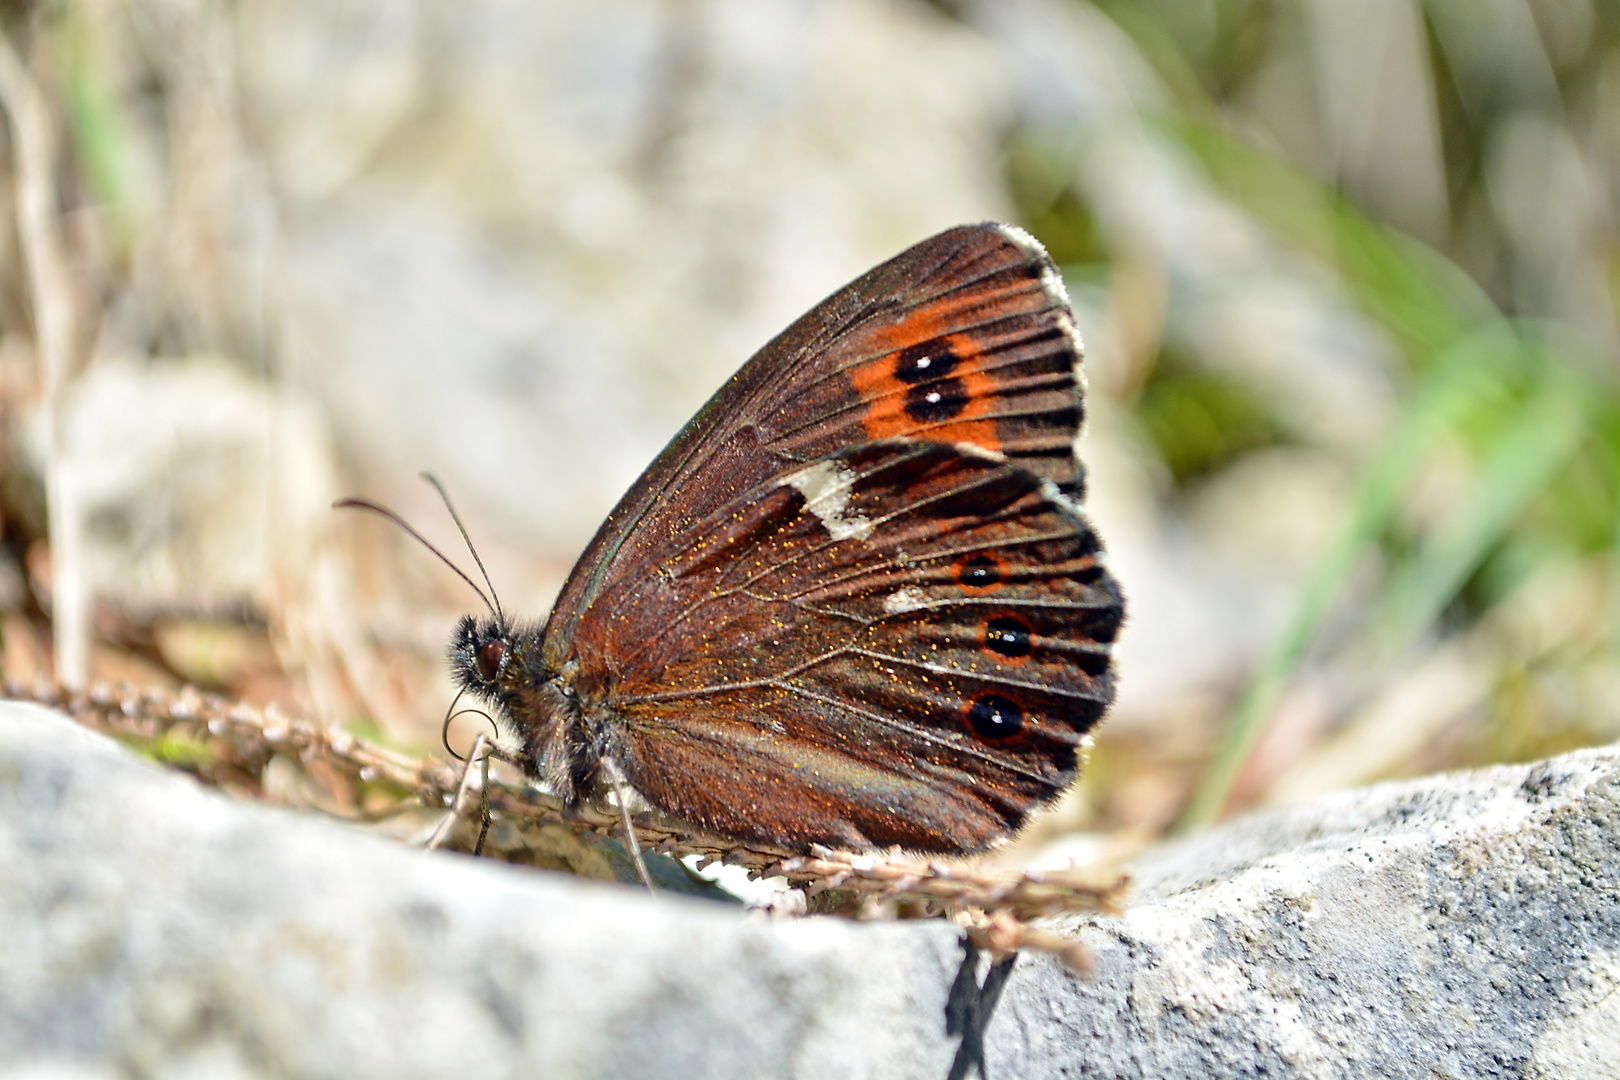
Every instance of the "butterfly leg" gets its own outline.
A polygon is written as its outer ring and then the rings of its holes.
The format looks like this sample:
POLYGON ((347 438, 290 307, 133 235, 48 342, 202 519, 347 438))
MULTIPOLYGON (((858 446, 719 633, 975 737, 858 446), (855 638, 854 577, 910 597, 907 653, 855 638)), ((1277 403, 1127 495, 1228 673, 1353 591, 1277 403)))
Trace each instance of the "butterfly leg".
POLYGON ((619 810, 626 848, 634 865, 638 877, 650 893, 657 894, 644 862, 630 815, 629 804, 631 788, 616 761, 609 757, 601 757, 600 765, 613 790, 619 810))
POLYGON ((454 798, 450 808, 427 841, 424 849, 431 851, 441 846, 448 837, 452 826, 465 810, 475 764, 482 764, 482 792, 480 805, 482 825, 475 854, 480 853, 489 825, 488 793, 489 759, 493 748, 485 734, 480 732, 464 762, 454 798))
POLYGON ((482 755, 481 760, 480 829, 473 853, 476 858, 481 855, 492 821, 490 809, 490 760, 494 755, 493 750, 482 755))

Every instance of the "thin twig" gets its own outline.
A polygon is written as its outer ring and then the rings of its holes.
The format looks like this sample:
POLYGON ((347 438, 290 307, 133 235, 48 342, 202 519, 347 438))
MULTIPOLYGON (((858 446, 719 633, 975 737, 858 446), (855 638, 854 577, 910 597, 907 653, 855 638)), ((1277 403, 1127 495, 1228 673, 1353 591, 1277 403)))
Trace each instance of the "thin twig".
POLYGON ((16 213, 19 242, 33 305, 35 346, 41 375, 48 527, 51 546, 51 605, 57 679, 69 686, 83 686, 88 678, 91 605, 90 584, 84 575, 84 560, 69 457, 63 444, 59 413, 71 366, 76 321, 74 295, 58 227, 59 219, 55 199, 56 121, 46 99, 7 37, 0 33, 0 103, 9 117, 16 170, 16 213))
MULTIPOLYGON (((1055 953, 1081 968, 1083 952, 1073 941, 1023 925, 1030 920, 1071 911, 1119 912, 1129 877, 1114 870, 1083 869, 1007 871, 956 861, 918 858, 893 851, 882 853, 839 852, 817 847, 808 856, 713 837, 657 814, 632 814, 631 833, 661 853, 740 865, 756 878, 783 877, 813 897, 832 892, 847 901, 818 908, 859 918, 890 917, 900 912, 952 917, 993 951, 1028 947, 1055 953)), ((377 746, 349 734, 189 689, 180 693, 101 687, 75 694, 51 686, 27 687, 6 683, 7 695, 57 707, 87 726, 158 747, 168 742, 207 747, 182 766, 203 779, 242 790, 241 778, 257 778, 272 758, 281 755, 363 782, 384 783, 413 796, 416 804, 438 809, 454 802, 466 770, 442 758, 415 759, 377 746)), ((568 809, 555 797, 531 787, 491 782, 485 784, 493 812, 514 823, 557 824, 606 838, 624 828, 618 809, 586 806, 568 809)))

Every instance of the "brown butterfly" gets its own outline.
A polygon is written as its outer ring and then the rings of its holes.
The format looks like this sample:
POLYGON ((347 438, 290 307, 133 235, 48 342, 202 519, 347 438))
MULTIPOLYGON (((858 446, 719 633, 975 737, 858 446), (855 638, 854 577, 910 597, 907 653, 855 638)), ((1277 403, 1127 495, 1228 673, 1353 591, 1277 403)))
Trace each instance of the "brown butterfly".
POLYGON ((855 849, 896 845, 922 852, 974 852, 1018 829, 1033 809, 1058 797, 1075 777, 1081 743, 1114 696, 1110 656, 1124 604, 1079 504, 1085 476, 1073 450, 1082 415, 1081 346, 1060 276, 1040 245, 1016 227, 986 224, 954 228, 919 244, 839 290, 762 349, 689 422, 613 510, 573 570, 543 628, 512 623, 502 613, 462 619, 448 651, 456 679, 518 737, 520 765, 568 803, 626 784, 654 807, 715 835, 803 852, 815 844, 855 849))

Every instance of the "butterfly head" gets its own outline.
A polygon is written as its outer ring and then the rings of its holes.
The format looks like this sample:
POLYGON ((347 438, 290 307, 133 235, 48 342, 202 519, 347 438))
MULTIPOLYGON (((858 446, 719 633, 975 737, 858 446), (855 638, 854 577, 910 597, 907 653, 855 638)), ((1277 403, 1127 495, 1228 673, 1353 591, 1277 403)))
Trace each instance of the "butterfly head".
POLYGON ((481 617, 463 616, 449 642, 448 657, 452 675, 462 691, 490 706, 489 714, 502 734, 499 741, 510 758, 554 794, 571 802, 594 762, 583 757, 575 744, 580 711, 570 667, 558 671, 543 660, 542 634, 538 625, 509 623, 502 614, 481 617))
POLYGON ((450 641, 449 658, 452 673, 462 689, 485 700, 499 700, 504 683, 519 652, 513 629, 497 616, 478 618, 467 614, 461 620, 450 641))

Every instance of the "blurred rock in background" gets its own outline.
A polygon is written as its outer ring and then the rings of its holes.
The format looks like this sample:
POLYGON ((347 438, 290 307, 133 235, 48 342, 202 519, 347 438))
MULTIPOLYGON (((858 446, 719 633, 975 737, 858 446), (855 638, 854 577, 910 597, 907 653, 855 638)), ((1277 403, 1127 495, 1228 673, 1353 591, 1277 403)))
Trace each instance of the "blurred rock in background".
POLYGON ((387 502, 460 561, 460 540, 419 471, 436 472, 455 499, 509 609, 540 617, 598 521, 669 437, 749 354, 813 303, 871 265, 948 224, 997 217, 1030 227, 1064 268, 1088 346, 1090 503, 1132 607, 1120 648, 1122 694, 1082 787, 1025 848, 1075 828, 1132 837, 1383 776, 1534 757, 1619 736, 1615 542, 1620 516, 1620 420, 1615 303, 1620 291, 1620 11, 1584 0, 1385 0, 1347 6, 1324 0, 605 0, 591 5, 70 2, 6 7, 0 183, 0 357, 5 675, 30 681, 51 672, 51 614, 86 609, 91 677, 201 683, 429 748, 452 692, 440 659, 450 626, 478 601, 427 553, 378 520, 327 511, 334 494, 387 502))

